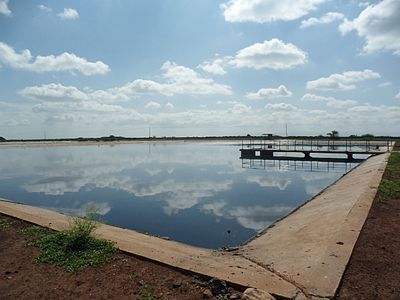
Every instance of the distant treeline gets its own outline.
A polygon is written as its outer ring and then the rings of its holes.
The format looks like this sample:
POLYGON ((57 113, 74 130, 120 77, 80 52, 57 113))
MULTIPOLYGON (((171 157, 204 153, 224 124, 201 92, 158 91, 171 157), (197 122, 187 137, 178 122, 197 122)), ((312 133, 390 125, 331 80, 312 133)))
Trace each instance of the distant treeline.
POLYGON ((0 142, 65 142, 69 141, 86 142, 101 142, 124 141, 140 141, 169 140, 173 141, 186 140, 230 140, 253 139, 261 139, 259 140, 268 139, 309 139, 330 140, 328 139, 343 140, 349 139, 356 140, 398 140, 400 137, 390 136, 375 136, 371 134, 367 134, 359 136, 355 135, 335 137, 330 137, 321 135, 315 136, 288 136, 286 137, 278 135, 271 135, 267 136, 263 135, 259 136, 249 134, 245 136, 193 136, 179 137, 171 136, 155 137, 157 136, 149 137, 130 137, 116 136, 112 135, 108 136, 93 138, 86 138, 82 137, 74 138, 48 139, 13 139, 7 140, 0 136, 0 142))

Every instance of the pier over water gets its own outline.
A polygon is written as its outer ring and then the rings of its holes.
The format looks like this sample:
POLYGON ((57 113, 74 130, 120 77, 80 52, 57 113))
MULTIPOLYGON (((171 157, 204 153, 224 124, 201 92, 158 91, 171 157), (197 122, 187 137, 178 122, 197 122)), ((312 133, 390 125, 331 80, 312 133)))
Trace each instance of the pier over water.
POLYGON ((325 140, 311 139, 303 140, 293 139, 295 140, 283 139, 276 140, 268 139, 256 139, 242 140, 241 150, 241 159, 281 160, 295 160, 337 162, 359 162, 372 155, 376 155, 390 151, 392 145, 392 141, 372 141, 336 140, 325 140))

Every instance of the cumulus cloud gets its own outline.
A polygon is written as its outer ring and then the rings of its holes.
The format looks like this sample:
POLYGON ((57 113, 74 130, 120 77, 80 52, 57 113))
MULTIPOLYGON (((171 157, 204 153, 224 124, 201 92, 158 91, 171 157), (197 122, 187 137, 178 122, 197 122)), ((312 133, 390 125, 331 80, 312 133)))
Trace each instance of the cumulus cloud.
POLYGON ((9 16, 11 15, 11 11, 8 6, 8 2, 10 1, 7 0, 0 0, 0 14, 5 14, 3 15, 9 16))
POLYGON ((231 59, 230 64, 237 68, 243 68, 264 69, 273 69, 277 70, 284 69, 289 69, 307 62, 307 53, 290 43, 285 43, 278 39, 274 38, 274 39, 264 41, 263 43, 256 43, 238 51, 235 57, 231 59))
POLYGON ((20 91, 21 95, 27 98, 38 100, 62 101, 66 100, 81 101, 91 100, 104 102, 125 101, 134 97, 139 94, 156 93, 168 96, 172 96, 177 94, 198 95, 204 95, 217 94, 228 95, 232 93, 230 86, 218 84, 211 79, 203 77, 190 68, 179 66, 174 63, 166 62, 161 68, 164 72, 165 83, 162 83, 150 80, 138 79, 128 83, 120 87, 116 87, 105 90, 87 90, 83 91, 73 86, 65 86, 61 84, 52 83, 39 86, 29 86, 20 91))
POLYGON ((321 24, 328 24, 333 22, 337 20, 341 20, 344 19, 344 15, 342 13, 334 12, 329 12, 322 16, 323 17, 317 18, 313 17, 302 21, 301 24, 300 28, 305 28, 321 24))
POLYGON ((393 83, 389 81, 387 82, 383 82, 385 83, 378 84, 378 87, 385 87, 393 85, 391 84, 393 83))
POLYGON ((274 0, 231 0, 221 5, 226 22, 249 22, 266 23, 276 21, 289 21, 294 20, 306 15, 317 8, 321 4, 328 0, 299 0, 295 1, 287 0, 282 0, 278 1, 274 0))
POLYGON ((384 0, 376 4, 367 6, 360 14, 357 18, 351 21, 345 19, 339 28, 340 32, 344 35, 354 30, 355 30, 360 37, 365 38, 366 42, 363 48, 364 52, 368 54, 383 50, 390 51, 397 55, 400 55, 400 1, 396 0, 384 0))
POLYGON ((225 58, 218 58, 211 61, 206 61, 199 65, 198 67, 207 72, 210 73, 218 75, 222 75, 226 74, 226 72, 224 68, 224 66, 227 62, 227 59, 225 58))
POLYGON ((328 77, 323 77, 312 81, 308 81, 306 85, 307 89, 312 89, 327 90, 338 91, 351 90, 356 88, 355 83, 370 79, 379 78, 381 77, 379 73, 367 69, 363 71, 348 71, 341 74, 336 74, 338 73, 333 74, 328 77))
POLYGON ((270 40, 266 40, 261 43, 256 43, 240 50, 233 56, 226 56, 209 61, 208 60, 197 66, 207 72, 222 75, 227 73, 226 68, 231 67, 236 68, 265 69, 270 69, 279 70, 290 69, 308 62, 307 53, 291 43, 287 43, 275 38, 270 40))
POLYGON ((246 105, 242 103, 235 103, 232 108, 228 110, 230 113, 235 114, 240 114, 247 113, 251 112, 251 107, 246 105))
POLYGON ((247 178, 247 182, 251 183, 255 183, 261 187, 278 188, 280 190, 284 190, 291 184, 291 180, 289 179, 280 179, 273 176, 266 176, 268 177, 260 176, 250 176, 247 178))
POLYGON ((266 110, 277 111, 294 111, 298 109, 298 108, 290 104, 286 103, 277 103, 275 104, 271 103, 267 103, 265 107, 266 110))
POLYGON ((255 206, 244 207, 242 206, 234 207, 228 211, 229 216, 236 218, 237 222, 246 228, 253 229, 257 231, 264 229, 273 222, 281 218, 291 212, 295 207, 283 206, 275 206, 265 207, 257 205, 255 206))
POLYGON ((160 103, 152 101, 151 101, 149 102, 145 105, 146 110, 147 109, 157 109, 161 108, 161 107, 160 103))
POLYGON ((328 97, 307 93, 302 98, 303 101, 316 102, 321 102, 326 103, 327 106, 335 108, 340 108, 357 105, 357 101, 348 99, 343 100, 334 98, 335 97, 328 97))
POLYGON ((61 19, 68 20, 72 20, 77 19, 79 18, 79 14, 75 9, 69 8, 64 8, 63 12, 58 14, 58 15, 61 19))
POLYGON ((264 88, 260 89, 256 92, 253 92, 247 93, 246 97, 249 99, 259 100, 260 99, 272 99, 292 96, 292 92, 285 87, 287 86, 281 85, 277 88, 264 88))
POLYGON ((42 4, 41 3, 38 7, 39 9, 45 12, 52 12, 52 9, 42 4))
POLYGON ((99 74, 105 74, 110 71, 109 66, 100 61, 94 62, 90 62, 85 58, 79 57, 72 53, 65 52, 57 56, 52 55, 46 56, 41 56, 33 57, 28 49, 22 50, 19 54, 11 47, 5 43, 0 42, 0 64, 6 65, 14 69, 26 70, 39 73, 50 72, 63 72, 61 71, 79 72, 87 76, 99 74))
POLYGON ((169 109, 173 109, 174 107, 175 106, 171 103, 169 102, 165 104, 165 107, 169 109))

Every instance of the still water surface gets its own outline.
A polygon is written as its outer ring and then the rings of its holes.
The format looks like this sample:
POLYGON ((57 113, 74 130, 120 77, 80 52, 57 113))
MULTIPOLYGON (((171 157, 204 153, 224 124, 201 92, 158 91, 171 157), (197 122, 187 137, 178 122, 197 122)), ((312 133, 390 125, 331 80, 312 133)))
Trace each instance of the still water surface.
POLYGON ((314 163, 313 172, 305 166, 295 168, 283 162, 249 163, 240 161, 239 146, 220 143, 184 143, 150 144, 140 144, 62 147, 0 148, 0 197, 27 204, 46 208, 72 215, 84 215, 91 210, 96 210, 105 222, 118 226, 169 238, 196 246, 215 248, 239 245, 255 235, 276 220, 285 216, 342 175, 346 170, 343 166, 330 166, 329 173, 326 163, 314 163))

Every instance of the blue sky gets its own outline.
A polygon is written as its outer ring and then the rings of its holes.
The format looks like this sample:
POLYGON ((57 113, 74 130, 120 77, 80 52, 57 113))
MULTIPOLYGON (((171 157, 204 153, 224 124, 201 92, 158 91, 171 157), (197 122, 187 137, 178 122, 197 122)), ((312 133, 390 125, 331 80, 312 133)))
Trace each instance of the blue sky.
POLYGON ((396 0, 371 1, 317 0, 282 1, 264 0, 162 0, 40 1, 0 0, 0 136, 16 138, 66 137, 115 135, 146 136, 150 126, 154 135, 161 136, 261 134, 265 133, 284 134, 287 123, 289 134, 325 134, 335 128, 341 135, 370 133, 384 135, 399 135, 400 115, 400 2, 396 0))

